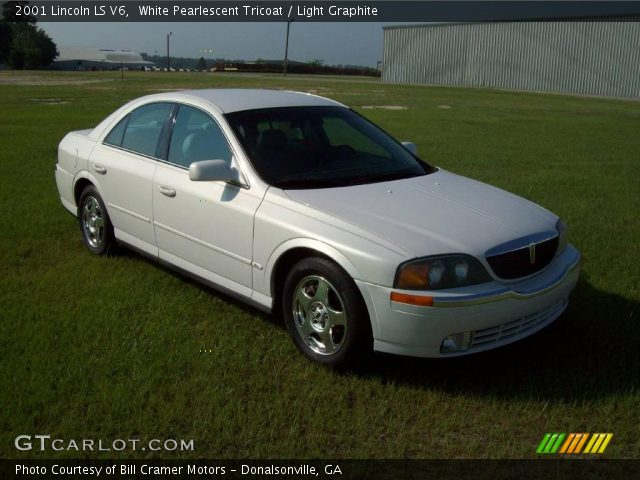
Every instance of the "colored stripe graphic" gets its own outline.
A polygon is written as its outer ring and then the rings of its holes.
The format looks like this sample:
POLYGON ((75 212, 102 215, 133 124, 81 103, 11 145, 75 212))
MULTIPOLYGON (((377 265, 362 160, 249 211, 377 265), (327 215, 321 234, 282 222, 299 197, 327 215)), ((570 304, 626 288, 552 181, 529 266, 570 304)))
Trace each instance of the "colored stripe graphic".
POLYGON ((575 452, 576 447, 578 443, 581 439, 582 438, 582 434, 578 433, 576 433, 574 437, 574 439, 572 443, 569 447, 567 451, 567 454, 571 454, 575 452))
POLYGON ((548 453, 553 453, 551 450, 555 443, 557 439, 558 435, 557 433, 553 433, 543 451, 543 453, 547 454, 548 453))
POLYGON ((596 433, 592 434, 586 433, 571 433, 567 435, 564 433, 545 433, 545 434, 536 451, 537 454, 578 454, 582 453, 589 454, 602 454, 605 450, 613 436, 613 433, 596 433))
POLYGON ((591 453, 597 453, 602 441, 604 440, 605 435, 603 434, 595 434, 599 436, 598 437, 596 440, 595 444, 593 445, 591 453))
POLYGON ((544 449, 552 434, 550 433, 546 433, 543 438, 536 451, 536 453, 540 454, 543 453, 544 449))
POLYGON ((612 433, 608 433, 607 432, 606 437, 602 444, 598 453, 601 454, 604 452, 610 441, 613 436, 613 434, 612 433))
POLYGON ((563 445, 559 453, 562 454, 566 453, 569 446, 570 446, 574 439, 576 435, 575 433, 571 433, 567 438, 567 439, 563 445))
POLYGON ((586 447, 584 453, 591 453, 591 450, 595 442, 598 435, 597 434, 593 434, 586 447))
POLYGON ((594 433, 585 450, 584 453, 595 454, 600 454, 604 452, 611 439, 613 435, 612 433, 594 433))
POLYGON ((561 444, 564 439, 566 435, 564 433, 560 433, 562 434, 559 434, 555 443, 552 448, 551 447, 550 453, 556 453, 561 444))
POLYGON ((542 454, 552 454, 556 453, 566 435, 563 433, 546 433, 538 447, 535 453, 542 454))
POLYGON ((583 433, 581 438, 574 452, 575 454, 581 453, 581 451, 589 435, 588 433, 583 433))

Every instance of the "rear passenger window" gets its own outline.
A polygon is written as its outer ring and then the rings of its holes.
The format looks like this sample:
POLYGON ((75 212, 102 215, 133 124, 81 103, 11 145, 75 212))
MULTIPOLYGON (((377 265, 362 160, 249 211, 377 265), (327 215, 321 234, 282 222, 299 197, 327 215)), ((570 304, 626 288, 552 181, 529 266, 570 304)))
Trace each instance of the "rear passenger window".
POLYGON ((172 110, 173 105, 169 103, 156 103, 141 107, 131 113, 124 134, 122 142, 122 147, 142 154, 154 157, 158 157, 157 150, 159 141, 163 128, 168 117, 172 110))
POLYGON ((123 137, 129 116, 128 115, 120 121, 111 131, 104 140, 104 144, 105 143, 116 146, 121 146, 122 144, 123 137))
POLYGON ((170 163, 188 168, 191 163, 203 160, 224 160, 230 163, 232 155, 225 136, 218 125, 212 117, 202 111, 192 107, 181 105, 178 112, 171 139, 168 158, 170 163))

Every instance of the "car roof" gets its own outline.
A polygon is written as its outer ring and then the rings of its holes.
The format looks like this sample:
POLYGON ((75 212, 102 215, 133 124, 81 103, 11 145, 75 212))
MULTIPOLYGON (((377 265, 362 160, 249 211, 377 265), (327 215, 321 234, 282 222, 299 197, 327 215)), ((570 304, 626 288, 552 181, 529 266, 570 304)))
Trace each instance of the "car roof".
POLYGON ((280 90, 258 89, 203 89, 199 90, 186 90, 173 93, 177 99, 187 97, 205 101, 216 107, 223 113, 227 113, 254 109, 296 106, 345 106, 332 100, 308 93, 280 90))
POLYGON ((181 102, 190 103, 204 107, 208 105, 222 113, 228 113, 246 110, 295 106, 336 106, 346 108, 346 106, 329 99, 308 93, 279 90, 259 89, 207 89, 174 91, 154 94, 140 97, 121 107, 106 118, 91 131, 90 136, 95 139, 105 134, 107 129, 113 126, 115 121, 119 120, 124 115, 144 104, 154 102, 181 102))

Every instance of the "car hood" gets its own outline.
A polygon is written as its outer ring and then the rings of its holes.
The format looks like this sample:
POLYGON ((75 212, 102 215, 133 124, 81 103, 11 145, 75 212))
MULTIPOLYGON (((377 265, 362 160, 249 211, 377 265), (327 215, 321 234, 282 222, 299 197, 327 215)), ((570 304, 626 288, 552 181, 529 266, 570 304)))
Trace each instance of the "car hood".
POLYGON ((512 240, 543 232, 554 231, 558 217, 539 206, 522 198, 486 184, 444 171, 439 170, 433 174, 407 179, 337 188, 298 190, 287 190, 286 194, 296 201, 339 218, 388 240, 415 256, 420 256, 445 253, 466 253, 479 257, 483 257, 487 250, 512 240))

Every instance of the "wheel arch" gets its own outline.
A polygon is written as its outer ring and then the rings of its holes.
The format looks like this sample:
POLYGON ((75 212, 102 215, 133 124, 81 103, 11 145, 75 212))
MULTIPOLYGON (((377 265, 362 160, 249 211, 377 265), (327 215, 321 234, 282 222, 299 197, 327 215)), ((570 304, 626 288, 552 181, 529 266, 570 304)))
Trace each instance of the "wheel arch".
POLYGON ((98 192, 104 200, 104 196, 102 194, 101 189, 98 183, 94 177, 90 173, 85 171, 80 171, 76 176, 74 180, 73 187, 73 197, 76 207, 78 206, 78 203, 83 190, 88 186, 93 186, 98 192))
POLYGON ((273 312, 279 315, 281 310, 282 291, 287 274, 296 263, 305 258, 314 257, 324 258, 334 263, 344 270, 354 281, 367 311, 372 328, 375 334, 377 323, 372 303, 367 292, 362 289, 355 280, 360 279, 359 271, 348 258, 334 247, 323 242, 315 240, 302 238, 288 241, 282 244, 274 251, 265 268, 265 277, 269 279, 270 294, 273 300, 273 312))
POLYGON ((83 190, 88 186, 92 185, 93 187, 93 184, 89 179, 85 178, 81 178, 75 183, 74 188, 73 196, 76 206, 77 206, 81 195, 83 190))

